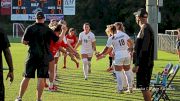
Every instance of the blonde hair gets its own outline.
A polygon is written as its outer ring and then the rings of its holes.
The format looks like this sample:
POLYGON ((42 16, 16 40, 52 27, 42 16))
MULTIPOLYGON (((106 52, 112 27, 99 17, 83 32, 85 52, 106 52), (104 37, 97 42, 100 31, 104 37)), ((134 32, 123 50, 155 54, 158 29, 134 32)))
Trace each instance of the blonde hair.
POLYGON ((110 25, 105 26, 107 27, 105 31, 107 35, 107 36, 111 36, 115 34, 116 33, 116 29, 114 25, 112 24, 110 25))
POLYGON ((115 22, 114 25, 115 25, 117 30, 122 30, 120 31, 125 32, 125 28, 122 22, 115 22))
POLYGON ((51 20, 48 26, 49 26, 50 29, 54 30, 58 23, 57 22, 55 19, 51 19, 51 20))

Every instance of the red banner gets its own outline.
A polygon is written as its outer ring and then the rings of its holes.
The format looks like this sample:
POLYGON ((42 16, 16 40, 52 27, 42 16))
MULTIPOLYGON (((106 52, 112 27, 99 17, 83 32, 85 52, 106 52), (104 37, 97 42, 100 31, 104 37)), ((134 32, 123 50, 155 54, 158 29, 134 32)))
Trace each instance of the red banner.
POLYGON ((11 15, 11 0, 1 0, 1 15, 11 15))

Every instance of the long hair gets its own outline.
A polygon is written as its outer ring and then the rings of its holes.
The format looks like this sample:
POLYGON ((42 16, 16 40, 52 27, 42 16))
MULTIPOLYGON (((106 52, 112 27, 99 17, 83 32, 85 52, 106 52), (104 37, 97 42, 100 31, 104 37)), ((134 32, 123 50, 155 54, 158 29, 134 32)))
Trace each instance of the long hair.
POLYGON ((113 36, 114 39, 114 34, 116 34, 116 28, 112 23, 111 25, 107 25, 107 27, 105 31, 108 36, 113 36))
POLYGON ((61 28, 62 26, 63 25, 60 24, 56 25, 53 31, 56 32, 61 32, 61 28))
POLYGON ((122 22, 115 22, 114 25, 116 26, 116 30, 122 30, 120 31, 125 32, 125 28, 122 22))

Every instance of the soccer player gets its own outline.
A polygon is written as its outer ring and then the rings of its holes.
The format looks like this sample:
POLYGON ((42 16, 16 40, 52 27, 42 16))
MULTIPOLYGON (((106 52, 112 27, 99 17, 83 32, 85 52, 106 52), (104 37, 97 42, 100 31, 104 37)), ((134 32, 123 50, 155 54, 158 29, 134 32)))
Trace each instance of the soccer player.
POLYGON ((95 51, 95 55, 97 53, 96 50, 96 42, 95 35, 91 32, 90 28, 90 24, 88 23, 84 23, 83 28, 84 31, 79 34, 79 39, 75 47, 76 50, 80 45, 82 45, 81 49, 81 53, 83 65, 83 69, 85 80, 89 79, 88 78, 88 73, 92 72, 91 71, 91 60, 93 55, 93 51, 95 51))
MULTIPOLYGON (((112 63, 114 59, 114 57, 113 48, 110 48, 108 55, 109 53, 109 67, 107 68, 107 72, 111 72, 113 70, 112 63)), ((108 38, 112 36, 112 33, 110 31, 111 25, 107 25, 107 27, 105 31, 108 37, 108 38)))
POLYGON ((140 89, 143 95, 145 101, 151 101, 151 94, 149 89, 150 81, 152 73, 154 62, 154 36, 153 31, 151 27, 147 22, 147 20, 148 14, 144 8, 140 8, 137 12, 134 13, 136 19, 136 23, 139 25, 140 29, 139 33, 138 33, 135 45, 135 53, 136 55, 133 54, 135 58, 134 65, 135 63, 135 67, 133 68, 133 72, 137 73, 136 74, 136 80, 137 82, 136 87, 140 89))
POLYGON ((49 49, 50 41, 53 40, 54 42, 61 41, 65 35, 67 28, 68 27, 64 26, 61 27, 62 31, 59 37, 55 35, 53 31, 47 26, 44 24, 45 18, 43 12, 37 12, 36 15, 36 22, 33 24, 27 27, 22 38, 22 43, 29 46, 28 55, 25 67, 24 77, 20 85, 20 88, 18 98, 14 101, 22 101, 22 98, 28 86, 28 85, 30 78, 35 78, 35 72, 37 69, 37 75, 38 79, 37 86, 37 101, 41 101, 41 98, 45 84, 45 78, 48 78, 49 63, 54 60, 52 54, 51 54, 49 49))
MULTIPOLYGON (((70 45, 70 47, 71 45, 73 49, 74 48, 77 42, 77 38, 75 34, 75 29, 74 28, 70 28, 69 31, 70 32, 66 35, 66 39, 67 41, 70 45)), ((63 68, 66 68, 66 61, 67 55, 64 55, 64 64, 63 68)), ((79 62, 78 62, 75 60, 74 62, 76 63, 76 67, 79 68, 79 62)))
MULTIPOLYGON (((115 55, 114 58, 113 65, 114 67, 117 80, 117 92, 120 93, 124 93, 123 86, 124 82, 123 77, 124 77, 123 70, 124 70, 126 75, 130 75, 126 77, 128 77, 129 84, 131 88, 132 86, 131 77, 129 72, 130 66, 130 57, 129 48, 130 50, 133 46, 133 44, 130 38, 127 34, 123 32, 123 24, 120 22, 117 23, 119 25, 119 29, 120 30, 116 31, 116 27, 113 25, 111 25, 111 32, 113 35, 109 38, 108 39, 106 46, 102 52, 97 55, 97 58, 101 57, 107 53, 108 49, 112 46, 113 46, 113 50, 115 55), (129 43, 129 47, 128 45, 129 43)), ((116 23, 114 24, 116 25, 116 23)))
POLYGON ((10 49, 9 50, 10 45, 7 35, 1 27, 0 29, 0 99, 1 101, 5 101, 5 91, 3 79, 3 69, 2 56, 2 52, 3 52, 7 63, 9 68, 9 72, 8 72, 6 80, 9 78, 10 78, 10 83, 12 83, 14 79, 13 66, 12 58, 11 54, 10 49))

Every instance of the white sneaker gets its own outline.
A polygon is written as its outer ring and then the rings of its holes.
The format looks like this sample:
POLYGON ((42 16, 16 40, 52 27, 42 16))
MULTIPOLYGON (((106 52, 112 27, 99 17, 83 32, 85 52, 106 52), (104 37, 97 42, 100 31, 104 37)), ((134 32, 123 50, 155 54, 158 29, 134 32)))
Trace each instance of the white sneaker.
POLYGON ((22 98, 19 97, 14 100, 16 101, 22 101, 22 98))

